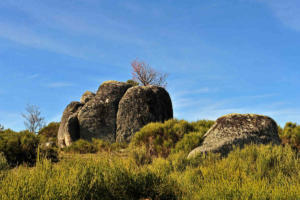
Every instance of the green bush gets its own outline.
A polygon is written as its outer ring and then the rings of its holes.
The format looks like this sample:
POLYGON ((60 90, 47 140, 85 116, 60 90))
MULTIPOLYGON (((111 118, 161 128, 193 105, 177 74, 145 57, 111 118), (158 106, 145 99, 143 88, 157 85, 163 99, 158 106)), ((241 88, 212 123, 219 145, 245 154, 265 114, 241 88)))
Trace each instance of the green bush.
POLYGON ((38 133, 39 139, 41 144, 42 143, 49 142, 49 141, 54 142, 56 142, 57 138, 57 135, 60 124, 60 122, 51 122, 46 126, 41 129, 38 133))
POLYGON ((187 134, 178 142, 177 141, 175 148, 174 147, 173 151, 176 152, 182 151, 188 153, 192 150, 197 147, 202 143, 203 139, 203 133, 196 132, 192 132, 187 134))
POLYGON ((139 84, 139 83, 133 80, 130 79, 125 82, 133 86, 138 86, 139 84))
POLYGON ((170 152, 171 148, 183 137, 183 135, 193 130, 193 128, 188 122, 181 120, 182 121, 172 119, 162 123, 158 122, 150 123, 145 126, 138 132, 134 135, 131 141, 131 146, 145 146, 149 154, 155 156, 160 156, 167 157, 170 152))
POLYGON ((300 125, 295 124, 297 123, 287 122, 284 128, 282 129, 278 129, 280 130, 279 134, 281 138, 282 142, 284 145, 287 144, 291 145, 294 149, 300 150, 300 125))
POLYGON ((36 152, 38 145, 39 141, 37 136, 32 133, 28 131, 15 132, 9 129, 7 129, 0 133, 0 152, 3 152, 6 158, 8 163, 13 166, 20 164, 25 162, 26 163, 30 165, 34 164, 36 160, 36 152))
POLYGON ((210 120, 197 120, 199 121, 192 122, 190 123, 193 128, 193 131, 198 132, 199 132, 204 135, 212 126, 214 123, 214 121, 210 120))
POLYGON ((55 165, 46 160, 38 163, 36 167, 29 169, 25 167, 21 167, 9 172, 0 183, 0 199, 6 200, 15 199, 13 200, 24 199, 54 199, 58 200, 63 199, 131 199, 171 199, 177 199, 180 195, 180 190, 175 182, 163 174, 157 173, 145 168, 137 168, 129 162, 116 158, 111 158, 103 154, 100 159, 76 159, 60 162, 55 165))
POLYGON ((145 146, 149 155, 154 156, 158 156, 167 157, 171 151, 171 149, 175 147, 176 143, 179 142, 178 146, 174 149, 187 151, 199 145, 202 141, 202 137, 206 131, 210 128, 213 123, 212 121, 201 120, 201 121, 189 123, 189 122, 182 120, 171 119, 162 123, 158 122, 150 123, 145 126, 133 136, 130 146, 132 147, 141 146, 145 146), (196 131, 198 133, 190 133, 196 131), (183 139, 182 143, 180 141, 183 139), (196 139, 196 141, 192 140, 196 139))
POLYGON ((109 152, 114 151, 118 151, 122 149, 124 149, 129 145, 126 143, 110 143, 106 141, 99 139, 95 139, 94 137, 91 142, 86 140, 80 139, 74 142, 68 147, 65 148, 64 151, 68 152, 84 154, 91 153, 103 152, 104 151, 109 152))
POLYGON ((82 154, 91 153, 96 153, 98 151, 96 146, 90 142, 82 139, 80 139, 74 142, 69 146, 64 149, 67 152, 78 153, 82 154))
POLYGON ((199 163, 198 167, 193 168, 189 168, 182 174, 184 185, 189 187, 185 187, 185 191, 189 191, 190 199, 299 199, 300 193, 296 188, 300 188, 300 178, 299 174, 300 166, 299 158, 297 158, 296 153, 292 151, 290 147, 275 146, 269 145, 250 145, 241 150, 238 148, 231 152, 227 158, 219 159, 213 159, 212 162, 199 163))
POLYGON ((10 168, 9 167, 8 163, 3 152, 0 152, 0 171, 3 170, 10 168))
POLYGON ((56 147, 50 146, 40 145, 37 151, 37 154, 38 160, 45 159, 47 159, 51 161, 52 162, 58 162, 59 160, 59 155, 58 148, 56 147))
POLYGON ((142 147, 138 147, 131 149, 130 154, 130 156, 134 161, 137 166, 141 166, 146 164, 150 164, 152 161, 151 155, 149 155, 145 146, 140 146, 142 147))
POLYGON ((52 137, 56 138, 57 136, 58 131, 60 124, 60 122, 52 122, 50 123, 46 126, 41 129, 38 133, 38 135, 45 135, 47 137, 52 137))

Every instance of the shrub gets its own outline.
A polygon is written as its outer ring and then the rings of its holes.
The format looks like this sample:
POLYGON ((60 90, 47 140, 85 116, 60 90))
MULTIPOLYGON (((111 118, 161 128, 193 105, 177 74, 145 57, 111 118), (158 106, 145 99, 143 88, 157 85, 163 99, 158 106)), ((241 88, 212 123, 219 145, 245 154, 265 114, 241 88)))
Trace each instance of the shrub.
POLYGON ((283 130, 281 130, 281 134, 280 135, 282 142, 284 145, 287 144, 291 145, 293 148, 299 151, 300 149, 300 125, 295 124, 297 123, 287 122, 283 130))
POLYGON ((134 86, 138 86, 139 84, 139 83, 133 80, 130 79, 125 82, 129 84, 133 87, 134 86))
POLYGON ((193 128, 193 131, 198 132, 199 132, 204 135, 212 126, 214 123, 214 121, 210 120, 197 120, 199 121, 192 122, 190 123, 193 128))
POLYGON ((36 152, 38 145, 39 140, 38 140, 37 136, 32 133, 28 131, 15 132, 9 129, 6 130, 0 133, 0 151, 3 152, 6 158, 8 163, 13 166, 20 164, 24 162, 28 164, 32 165, 35 163, 36 157, 36 152))
POLYGON ((188 153, 192 150, 197 147, 201 144, 203 140, 203 135, 205 135, 198 132, 191 132, 191 133, 184 135, 184 137, 178 142, 173 150, 175 152, 177 152, 182 151, 188 153))
POLYGON ((47 138, 55 138, 56 141, 58 131, 60 124, 60 122, 52 122, 50 123, 46 126, 41 129, 38 133, 39 136, 43 136, 47 138))
POLYGON ((152 156, 158 156, 167 157, 171 151, 175 146, 178 141, 179 143, 176 151, 182 150, 187 151, 199 145, 202 141, 202 137, 206 131, 210 128, 213 123, 212 121, 201 120, 196 122, 188 123, 187 121, 181 120, 172 119, 162 123, 158 122, 150 123, 145 126, 133 136, 131 143, 131 147, 142 146, 144 145, 146 148, 148 153, 152 156), (190 133, 194 131, 197 131, 197 133, 190 133), (183 139, 182 143, 180 141, 183 139), (196 139, 196 141, 192 140, 196 139))
POLYGON ((18 168, 8 173, 0 183, 0 199, 6 200, 7 199, 58 199, 56 200, 65 199, 147 199, 177 199, 180 195, 180 190, 175 182, 166 176, 155 172, 145 168, 137 168, 128 162, 118 158, 112 158, 103 153, 99 159, 79 159, 73 158, 73 160, 63 161, 53 165, 49 161, 45 160, 37 164, 37 166, 31 169, 24 167, 18 168))
POLYGON ((58 148, 56 147, 50 146, 40 145, 37 151, 37 158, 38 160, 47 159, 51 161, 52 162, 58 162, 59 160, 58 148))
POLYGON ((9 166, 5 157, 4 153, 2 152, 0 152, 0 171, 3 170, 10 168, 9 167, 9 166))
POLYGON ((131 142, 131 146, 140 146, 144 145, 150 155, 166 157, 170 152, 171 148, 175 145, 177 141, 181 139, 183 135, 193 130, 193 128, 188 122, 181 120, 176 120, 172 119, 162 123, 158 122, 150 123, 145 126, 138 132, 134 135, 131 142))
POLYGON ((69 146, 64 149, 67 152, 78 153, 82 154, 91 153, 96 153, 98 151, 96 147, 91 142, 81 139, 78 140, 74 142, 69 146))
POLYGON ((150 164, 152 161, 151 155, 149 155, 145 146, 140 146, 142 147, 137 147, 133 149, 131 149, 130 154, 130 156, 133 160, 137 166, 141 166, 146 164, 150 164))

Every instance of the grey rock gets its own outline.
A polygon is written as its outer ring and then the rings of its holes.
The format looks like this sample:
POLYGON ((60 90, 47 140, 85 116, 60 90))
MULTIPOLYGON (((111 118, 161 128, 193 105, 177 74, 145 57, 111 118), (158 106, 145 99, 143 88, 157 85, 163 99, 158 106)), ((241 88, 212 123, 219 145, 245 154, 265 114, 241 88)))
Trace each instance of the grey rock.
POLYGON ((79 102, 71 102, 64 110, 57 136, 58 146, 61 148, 68 146, 74 141, 78 139, 79 139, 79 126, 77 116, 78 113, 83 104, 79 102))
POLYGON ((89 92, 91 91, 86 91, 82 96, 80 100, 81 103, 85 104, 86 103, 95 97, 95 93, 89 92))
POLYGON ((117 116, 117 131, 116 142, 129 142, 132 136, 138 131, 145 125, 151 122, 163 122, 168 119, 173 118, 173 114, 172 103, 170 97, 168 93, 164 88, 156 86, 136 86, 127 90, 127 91, 120 101, 117 116))
POLYGON ((265 144, 269 143, 276 144, 280 144, 280 139, 278 135, 277 125, 275 121, 269 117, 261 115, 249 114, 231 114, 223 116, 217 119, 216 122, 204 136, 204 140, 201 146, 196 148, 189 153, 188 158, 192 158, 200 154, 210 152, 219 153, 224 156, 228 154, 233 148, 233 146, 238 146, 242 148, 245 144, 251 144, 249 143, 260 144, 265 144))
POLYGON ((78 116, 80 131, 80 138, 88 140, 92 140, 92 138, 96 138, 103 139, 109 141, 114 142, 116 138, 116 120, 119 102, 124 94, 131 85, 123 82, 111 81, 107 81, 102 84, 97 91, 96 96, 89 101, 83 106, 79 112, 78 116))

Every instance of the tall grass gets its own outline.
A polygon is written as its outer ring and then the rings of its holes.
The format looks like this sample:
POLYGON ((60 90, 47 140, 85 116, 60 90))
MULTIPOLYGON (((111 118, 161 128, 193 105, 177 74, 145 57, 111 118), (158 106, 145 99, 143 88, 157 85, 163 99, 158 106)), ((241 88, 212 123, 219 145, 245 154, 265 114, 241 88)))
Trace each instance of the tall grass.
POLYGON ((10 171, 0 184, 0 199, 65 199, 138 199, 142 198, 161 199, 177 199, 177 196, 180 196, 180 191, 174 182, 164 175, 152 172, 146 168, 138 168, 129 160, 121 160, 117 158, 110 158, 104 152, 99 159, 85 157, 85 158, 78 157, 71 160, 61 162, 57 164, 53 164, 47 160, 37 163, 36 167, 30 169, 22 166, 10 171))
POLYGON ((7 172, 0 180, 0 199, 100 199, 139 199, 143 198, 158 199, 300 199, 300 161, 295 152, 289 147, 266 145, 249 145, 242 150, 238 148, 231 152, 226 158, 222 158, 216 154, 211 154, 200 156, 191 160, 187 160, 184 152, 172 154, 167 158, 159 157, 155 158, 151 164, 137 165, 131 156, 122 157, 104 152, 96 154, 87 154, 83 156, 79 154, 72 154, 72 158, 64 159, 56 164, 46 160, 37 163, 35 167, 20 166, 7 172))
POLYGON ((5 157, 0 152, 0 166, 0 199, 25 199, 100 199, 181 199, 185 200, 212 199, 300 199, 300 160, 299 155, 295 148, 288 143, 280 146, 266 145, 247 145, 244 149, 236 148, 225 157, 211 153, 193 158, 187 159, 188 152, 201 143, 205 132, 210 128, 213 122, 203 120, 191 123, 177 120, 170 120, 164 123, 153 123, 146 126, 134 136, 132 142, 129 146, 117 143, 111 144, 98 139, 90 142, 80 140, 61 153, 61 160, 57 163, 53 163, 48 160, 41 159, 32 167, 22 165, 9 170, 5 157))

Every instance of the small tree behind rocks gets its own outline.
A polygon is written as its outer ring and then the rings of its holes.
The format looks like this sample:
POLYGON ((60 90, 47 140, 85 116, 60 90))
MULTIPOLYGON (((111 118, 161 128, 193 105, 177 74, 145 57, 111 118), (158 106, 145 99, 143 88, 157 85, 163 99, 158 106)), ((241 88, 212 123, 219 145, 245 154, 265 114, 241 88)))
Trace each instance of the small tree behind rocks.
POLYGON ((44 116, 43 118, 41 115, 41 113, 39 107, 35 105, 32 105, 28 104, 26 108, 26 114, 22 114, 22 117, 25 119, 24 124, 27 130, 33 133, 38 133, 39 130, 45 126, 44 116))
POLYGON ((0 124, 0 132, 3 131, 4 131, 4 126, 0 124))
POLYGON ((136 60, 134 60, 131 64, 133 72, 132 70, 132 72, 133 80, 137 82, 141 85, 145 86, 149 85, 153 85, 157 86, 166 87, 167 85, 166 79, 168 75, 166 73, 162 73, 157 71, 144 62, 136 60))

